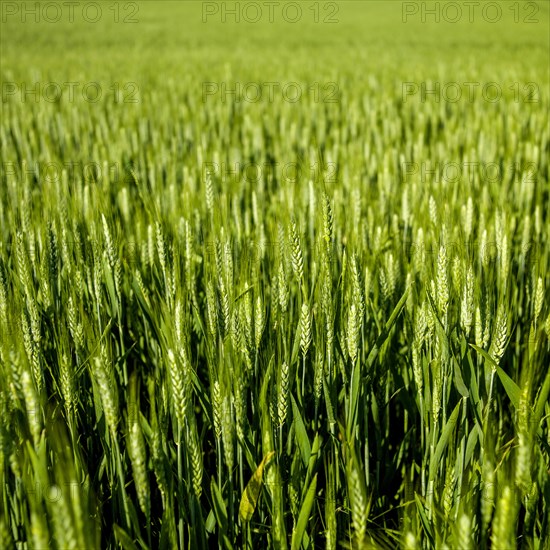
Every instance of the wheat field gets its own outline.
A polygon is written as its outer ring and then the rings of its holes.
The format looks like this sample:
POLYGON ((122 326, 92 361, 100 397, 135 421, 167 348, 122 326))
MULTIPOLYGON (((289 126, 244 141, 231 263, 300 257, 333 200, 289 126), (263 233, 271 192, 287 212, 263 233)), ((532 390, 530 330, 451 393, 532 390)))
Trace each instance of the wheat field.
POLYGON ((1 24, 0 227, 0 549, 317 549, 548 549, 550 537, 550 355, 549 10, 547 2, 491 2, 498 7, 451 24, 452 5, 437 22, 422 13, 435 2, 303 2, 299 21, 294 6, 274 6, 270 21, 264 3, 143 1, 124 3, 106 1, 70 9, 62 3, 3 3, 1 24), (258 5, 265 12, 253 23, 258 5), (501 19, 489 20, 500 6, 501 19))

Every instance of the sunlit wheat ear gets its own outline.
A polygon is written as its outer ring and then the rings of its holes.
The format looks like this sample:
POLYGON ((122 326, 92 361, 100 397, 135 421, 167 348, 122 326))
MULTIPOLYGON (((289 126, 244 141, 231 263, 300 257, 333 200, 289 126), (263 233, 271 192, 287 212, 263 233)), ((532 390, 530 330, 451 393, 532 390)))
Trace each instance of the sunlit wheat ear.
POLYGON ((280 371, 280 377, 277 395, 277 405, 278 423, 281 427, 285 422, 287 416, 289 392, 289 368, 287 363, 283 361, 280 371))
POLYGON ((326 244, 325 246, 330 261, 331 244, 333 235, 333 214, 332 209, 328 195, 324 192, 322 203, 323 225, 323 238, 326 244))
POLYGON ((477 346, 481 347, 484 345, 483 340, 483 323, 480 306, 477 306, 475 312, 475 342, 477 346))
MULTIPOLYGON (((52 306, 51 297, 52 292, 50 283, 51 279, 49 270, 49 266, 51 262, 48 256, 44 261, 41 262, 39 267, 40 277, 39 283, 40 285, 40 291, 44 305, 47 309, 52 306)), ((46 254, 49 255, 48 251, 46 254)))
POLYGON ((74 303, 72 296, 70 296, 68 300, 67 307, 68 327, 75 344, 77 351, 81 350, 84 346, 84 333, 82 325, 79 321, 77 312, 74 303))
POLYGON ((30 326, 33 344, 36 352, 39 353, 42 339, 41 328, 41 323, 37 300, 33 297, 27 299, 27 306, 29 314, 30 322, 30 326))
MULTIPOLYGON (((357 313, 360 325, 362 323, 365 312, 365 299, 363 291, 364 288, 361 275, 359 261, 356 255, 354 253, 351 263, 352 287, 352 302, 357 306, 357 313)), ((395 285, 395 275, 394 277, 394 287, 395 285)))
POLYGON ((70 239, 68 229, 65 225, 61 228, 60 246, 58 242, 57 232, 54 224, 48 224, 46 255, 48 266, 48 272, 51 284, 55 286, 59 272, 59 260, 61 264, 71 275, 75 266, 73 259, 73 250, 78 260, 78 264, 81 259, 80 252, 78 249, 81 245, 78 229, 74 231, 74 245, 71 250, 69 246, 70 239))
POLYGON ((300 345, 303 356, 307 355, 312 339, 311 316, 310 310, 308 304, 304 301, 301 308, 300 323, 300 345))
POLYGON ((83 271, 79 268, 75 270, 74 281, 75 294, 78 299, 82 300, 84 296, 85 284, 85 277, 83 271))
POLYGON ((40 395, 43 385, 43 371, 40 365, 40 361, 38 353, 38 348, 34 342, 30 324, 27 315, 23 309, 21 316, 21 324, 24 346, 28 361, 31 368, 32 378, 38 392, 40 395))
POLYGON ((450 277, 452 284, 453 296, 457 296, 461 293, 464 282, 464 264, 460 256, 457 254, 453 257, 451 271, 452 276, 450 277))
POLYGON ((39 393, 41 395, 44 385, 44 379, 43 368, 41 362, 42 353, 41 348, 42 335, 41 334, 41 320, 36 299, 30 296, 27 300, 27 308, 29 312, 30 328, 32 339, 32 353, 31 364, 33 376, 39 393))
POLYGON ((352 363, 354 363, 357 357, 359 344, 359 338, 360 324, 359 315, 355 304, 352 304, 349 310, 348 316, 347 333, 346 338, 349 357, 352 363))
POLYGON ((445 478, 445 482, 443 494, 443 508, 446 517, 450 517, 451 512, 454 502, 454 494, 456 483, 456 479, 455 474, 453 469, 448 469, 445 478))
POLYGON ((70 423, 76 412, 77 402, 77 396, 75 382, 74 370, 69 358, 66 354, 63 354, 59 362, 60 374, 60 387, 64 402, 65 410, 70 423))
POLYGON ((231 392, 229 391, 223 396, 221 411, 221 419, 222 437, 225 463, 230 472, 233 470, 234 462, 234 449, 233 447, 235 434, 234 429, 235 424, 234 421, 233 409, 231 396, 231 392))
POLYGON ((161 224, 157 221, 155 224, 155 231, 157 252, 163 275, 166 279, 167 273, 167 250, 164 235, 161 224))
POLYGON ((259 294, 256 298, 255 311, 254 325, 255 345, 256 349, 259 349, 265 325, 265 312, 264 307, 261 296, 259 294))
POLYGON ((230 297, 229 292, 222 276, 218 281, 219 297, 219 302, 220 306, 218 310, 219 314, 219 324, 220 332, 224 337, 228 335, 230 330, 231 315, 230 306, 230 297))
POLYGON ((190 459, 192 474, 192 480, 193 490, 197 498, 200 498, 202 493, 203 465, 203 460, 196 423, 193 415, 193 420, 189 423, 189 427, 187 431, 187 444, 190 454, 190 459))
POLYGON ((352 455, 354 457, 349 459, 348 466, 348 488, 351 507, 352 521, 356 543, 361 549, 365 538, 368 515, 368 506, 364 478, 362 470, 357 462, 356 458, 352 455))
POLYGON ((184 322, 183 305, 181 297, 175 299, 174 324, 175 339, 178 344, 182 345, 184 341, 184 322))
POLYGON ((18 232, 16 236, 16 258, 18 275, 24 291, 27 296, 32 296, 33 278, 27 250, 24 240, 24 238, 22 234, 18 232))
POLYGON ((460 320, 462 328, 464 331, 467 338, 470 333, 474 317, 474 278, 472 266, 469 265, 462 291, 461 310, 460 308, 461 315, 460 320))
POLYGON ((183 427, 188 403, 188 397, 187 386, 188 380, 184 377, 184 373, 176 356, 170 348, 167 353, 168 370, 170 378, 171 399, 176 415, 180 427, 183 427))
POLYGON ((151 453, 151 459, 152 469, 155 475, 162 498, 164 504, 166 497, 168 486, 168 480, 166 470, 166 465, 164 458, 162 444, 162 437, 159 430, 158 421, 156 410, 151 412, 151 426, 152 430, 151 435, 151 443, 150 447, 151 453))
POLYGON ((149 292, 143 281, 143 279, 141 273, 137 268, 134 273, 135 280, 140 291, 144 299, 147 304, 150 304, 150 301, 149 292))
POLYGON ((102 213, 102 222, 103 230, 105 241, 105 247, 110 267, 113 268, 115 264, 116 256, 116 252, 113 238, 111 233, 106 219, 102 213))
POLYGON ((39 444, 42 428, 42 410, 35 385, 31 375, 27 369, 23 369, 21 375, 21 385, 24 398, 29 426, 35 447, 39 444))
POLYGON ((209 281, 206 287, 206 315, 207 325, 208 331, 214 341, 216 340, 218 332, 218 314, 217 299, 215 289, 213 283, 209 281))
MULTIPOLYGON (((174 307, 177 292, 181 286, 180 275, 180 254, 179 247, 173 243, 170 243, 167 247, 167 258, 168 258, 166 298, 168 304, 170 304, 170 307, 174 307)), ((118 277, 117 271, 117 267, 115 267, 115 276, 118 277)), ((121 263, 119 259, 118 264, 120 267, 121 263)))
POLYGON ((221 419, 222 415, 222 398, 220 384, 216 379, 212 385, 212 409, 213 413, 214 433, 217 440, 220 441, 222 434, 222 423, 221 419))
POLYGON ((439 250, 437 265, 436 288, 436 299, 439 312, 442 317, 442 321, 445 327, 446 326, 447 318, 447 313, 449 301, 448 267, 448 259, 445 245, 442 245, 439 250))
POLYGON ((386 264, 388 272, 388 277, 390 285, 390 292, 392 296, 396 293, 398 284, 400 280, 401 276, 401 272, 399 262, 395 258, 393 252, 390 252, 387 256, 387 262, 386 264))
POLYGON ((103 292, 103 279, 104 275, 103 270, 103 259, 102 255, 98 246, 94 244, 93 277, 93 288, 94 296, 96 300, 96 307, 102 304, 103 292))
POLYGON ((226 241, 223 246, 223 273, 228 285, 231 287, 233 282, 234 273, 233 250, 230 242, 226 241))
POLYGON ((94 359, 93 370, 93 374, 96 380, 98 386, 106 422, 109 429, 115 434, 119 420, 118 413, 118 396, 115 383, 110 369, 112 368, 102 354, 101 358, 97 357, 94 359))
POLYGON ((320 348, 317 348, 317 351, 314 364, 314 368, 313 385, 315 401, 317 403, 319 403, 322 395, 323 389, 323 377, 325 370, 325 363, 324 354, 320 348))
POLYGON ((529 384, 524 382, 524 386, 521 391, 518 414, 518 420, 517 439, 518 445, 516 451, 516 465, 515 478, 516 484, 520 487, 523 492, 527 491, 531 477, 530 475, 533 443, 531 439, 531 422, 530 397, 529 384))
POLYGON ((387 272, 385 268, 382 268, 379 272, 379 283, 382 296, 384 302, 388 302, 390 298, 390 286, 388 280, 387 272))
POLYGON ((508 322, 506 308, 502 302, 498 307, 494 331, 489 352, 495 363, 499 364, 505 350, 508 336, 508 322))
POLYGON ((294 220, 291 225, 290 235, 291 243, 291 261, 292 269, 297 280, 301 283, 303 280, 303 257, 302 248, 300 243, 300 239, 297 226, 294 220))
POLYGON ((245 350, 246 346, 244 339, 243 332, 240 319, 240 309, 236 307, 233 309, 231 321, 231 341, 234 349, 240 351, 245 350))
POLYGON ((245 384, 242 376, 240 376, 235 378, 233 386, 233 396, 234 394, 233 404, 235 408, 235 431, 237 435, 237 439, 240 441, 244 441, 248 424, 246 416, 246 403, 245 384))
POLYGON ((140 424, 139 415, 139 409, 137 409, 135 418, 130 420, 129 429, 129 433, 128 450, 132 466, 134 482, 135 482, 139 505, 144 514, 148 519, 150 512, 150 499, 149 484, 147 470, 147 458, 144 439, 140 424))
POLYGON ((298 490, 296 481, 293 477, 288 485, 288 497, 290 510, 292 514, 294 522, 295 521, 299 511, 299 507, 300 497, 298 490))

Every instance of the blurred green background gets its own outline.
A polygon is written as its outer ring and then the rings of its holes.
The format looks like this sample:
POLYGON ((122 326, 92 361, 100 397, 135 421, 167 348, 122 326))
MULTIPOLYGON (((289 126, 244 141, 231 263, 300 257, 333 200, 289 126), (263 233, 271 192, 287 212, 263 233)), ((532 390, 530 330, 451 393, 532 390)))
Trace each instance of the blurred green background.
MULTIPOLYGON (((233 79, 252 78, 291 80, 314 73, 321 79, 337 75, 368 79, 412 80, 421 74, 423 78, 460 78, 496 80, 510 79, 510 69, 521 80, 536 80, 542 86, 548 86, 550 35, 549 2, 502 1, 491 4, 500 6, 502 16, 494 23, 486 21, 498 13, 496 7, 485 9, 484 2, 474 2, 470 9, 464 2, 411 2, 373 0, 328 2, 301 1, 302 17, 295 23, 285 22, 283 12, 291 19, 295 12, 283 2, 273 7, 274 23, 269 23, 269 7, 263 2, 141 1, 136 2, 101 1, 102 13, 98 23, 85 22, 85 17, 94 18, 94 8, 83 10, 84 2, 74 8, 74 22, 69 22, 69 8, 61 3, 50 2, 62 7, 61 21, 54 23, 45 21, 55 17, 55 7, 36 16, 28 13, 24 22, 22 2, 3 2, 1 50, 3 80, 89 80, 114 79, 141 82, 145 86, 183 80, 189 86, 199 86, 203 78, 215 79, 226 76, 229 70, 233 79), (236 24, 234 15, 228 14, 224 23, 222 3, 228 11, 240 5, 241 21, 236 24), (462 15, 457 23, 447 23, 457 12, 448 4, 461 5, 462 15), (261 7, 262 17, 258 23, 245 22, 255 15, 255 6, 261 7), (421 12, 436 9, 437 4, 441 22, 435 23, 434 16, 421 12), (473 10, 473 22, 469 21, 469 9, 473 10), (205 15, 218 8, 216 15, 205 15), (114 21, 118 9, 119 23, 114 21)), ((27 2, 27 9, 33 9, 34 2, 27 2)))

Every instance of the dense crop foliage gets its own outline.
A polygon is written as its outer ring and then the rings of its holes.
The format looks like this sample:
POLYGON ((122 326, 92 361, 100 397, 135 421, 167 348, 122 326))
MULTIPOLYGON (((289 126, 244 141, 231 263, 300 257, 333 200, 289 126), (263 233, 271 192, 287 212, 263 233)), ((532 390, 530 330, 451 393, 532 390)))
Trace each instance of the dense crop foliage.
POLYGON ((400 3, 341 2, 339 25, 202 23, 199 3, 141 3, 136 25, 62 23, 57 26, 2 23, 2 83, 101 82, 103 93, 99 101, 23 99, 18 93, 3 97, 0 137, 0 548, 418 548, 548 548, 550 497, 550 245, 549 240, 548 5, 540 4, 539 25, 427 26, 402 23, 400 3), (296 103, 278 95, 253 102, 203 92, 238 82, 297 82, 304 93, 296 103), (448 101, 403 94, 403 83, 444 82, 481 82, 475 100, 448 101), (486 82, 498 82, 504 93, 498 101, 486 101, 480 92, 486 82), (527 101, 524 83, 536 83, 536 101, 527 101))

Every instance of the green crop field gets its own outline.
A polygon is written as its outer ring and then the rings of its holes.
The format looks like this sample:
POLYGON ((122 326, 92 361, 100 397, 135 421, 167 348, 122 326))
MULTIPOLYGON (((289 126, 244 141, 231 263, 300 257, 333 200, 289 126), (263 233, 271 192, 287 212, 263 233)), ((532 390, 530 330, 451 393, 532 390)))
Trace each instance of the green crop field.
POLYGON ((91 2, 1 2, 0 31, 0 549, 367 549, 550 549, 550 126, 550 5, 548 1, 451 2, 379 0, 274 2, 120 1, 91 2))

